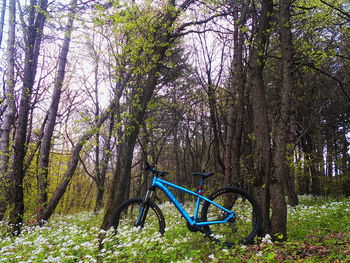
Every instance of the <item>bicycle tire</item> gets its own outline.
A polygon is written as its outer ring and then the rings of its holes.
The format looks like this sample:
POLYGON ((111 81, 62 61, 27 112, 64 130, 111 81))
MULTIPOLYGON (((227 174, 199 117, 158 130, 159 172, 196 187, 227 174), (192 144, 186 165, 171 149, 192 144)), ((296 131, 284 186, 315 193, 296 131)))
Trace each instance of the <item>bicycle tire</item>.
MULTIPOLYGON (((244 190, 236 187, 224 187, 215 191, 207 198, 235 213, 235 217, 226 223, 223 223, 204 226, 204 232, 208 237, 217 242, 222 243, 228 247, 232 247, 237 244, 251 244, 254 240, 255 236, 259 233, 261 226, 261 210, 253 196, 244 190)), ((212 204, 206 201, 203 205, 201 212, 202 221, 211 221, 222 220, 226 217, 225 212, 212 204)))
POLYGON ((164 216, 161 210, 157 204, 150 200, 144 204, 142 198, 132 198, 127 200, 126 200, 119 205, 112 220, 112 225, 117 233, 121 231, 132 231, 136 228, 146 228, 150 234, 158 232, 163 235, 165 231, 165 221, 164 216), (143 205, 145 205, 146 214, 142 223, 138 226, 134 225, 137 221, 139 215, 140 207, 143 205))

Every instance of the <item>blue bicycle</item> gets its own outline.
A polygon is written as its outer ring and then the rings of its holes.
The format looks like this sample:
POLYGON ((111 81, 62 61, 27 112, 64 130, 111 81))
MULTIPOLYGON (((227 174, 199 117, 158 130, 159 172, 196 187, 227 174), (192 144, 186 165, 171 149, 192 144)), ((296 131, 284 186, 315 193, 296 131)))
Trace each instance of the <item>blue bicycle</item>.
POLYGON ((169 173, 154 168, 147 165, 146 170, 153 175, 152 183, 147 192, 143 198, 132 198, 121 203, 116 210, 113 216, 113 227, 118 231, 130 230, 130 228, 141 228, 150 232, 150 234, 157 232, 163 235, 165 231, 165 221, 164 216, 160 208, 155 202, 155 193, 157 189, 163 191, 170 201, 178 210, 187 222, 188 230, 194 232, 200 232, 216 242, 222 243, 228 247, 231 247, 238 243, 243 244, 249 244, 253 242, 261 227, 261 211, 256 201, 249 193, 242 189, 235 187, 224 187, 215 191, 207 197, 203 196, 204 180, 215 174, 198 172, 192 174, 200 179, 198 190, 195 192, 161 179, 169 173), (196 203, 192 217, 169 189, 170 188, 176 189, 191 195, 195 196, 196 203))

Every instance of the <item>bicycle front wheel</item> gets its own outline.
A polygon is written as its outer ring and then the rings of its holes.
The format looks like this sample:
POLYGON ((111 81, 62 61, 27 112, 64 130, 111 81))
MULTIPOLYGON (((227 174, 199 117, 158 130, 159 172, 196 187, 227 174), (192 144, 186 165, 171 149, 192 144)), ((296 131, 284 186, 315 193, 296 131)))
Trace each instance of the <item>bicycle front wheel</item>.
POLYGON ((128 233, 134 231, 140 231, 141 228, 143 232, 144 231, 148 231, 146 232, 152 234, 159 232, 162 236, 165 231, 165 220, 162 212, 158 206, 154 202, 150 201, 144 203, 142 198, 131 198, 131 199, 124 201, 117 209, 113 219, 112 225, 118 233, 128 233))
MULTIPOLYGON (((212 224, 203 228, 206 235, 215 241, 222 243, 229 247, 231 247, 237 244, 249 244, 253 242, 261 227, 261 211, 256 201, 249 193, 242 189, 235 187, 225 187, 213 192, 208 198, 218 204, 233 212, 236 215, 226 223, 212 224)), ((228 213, 208 202, 205 202, 202 207, 201 216, 204 221, 220 221, 226 219, 228 213)))

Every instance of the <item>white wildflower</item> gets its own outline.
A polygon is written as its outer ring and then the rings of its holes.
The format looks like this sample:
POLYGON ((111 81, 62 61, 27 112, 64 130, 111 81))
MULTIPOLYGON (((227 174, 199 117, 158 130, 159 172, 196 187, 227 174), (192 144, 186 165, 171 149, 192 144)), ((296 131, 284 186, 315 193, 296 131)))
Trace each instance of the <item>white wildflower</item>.
POLYGON ((264 254, 260 251, 257 253, 256 254, 257 257, 260 257, 264 254))
POLYGON ((268 244, 272 244, 272 240, 270 235, 268 234, 266 234, 262 239, 262 243, 268 244))

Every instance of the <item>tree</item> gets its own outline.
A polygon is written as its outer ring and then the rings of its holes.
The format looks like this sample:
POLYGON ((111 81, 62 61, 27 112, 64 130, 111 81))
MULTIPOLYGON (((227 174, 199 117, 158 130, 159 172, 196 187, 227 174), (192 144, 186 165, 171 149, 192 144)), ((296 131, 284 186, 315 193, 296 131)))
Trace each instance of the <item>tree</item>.
MULTIPOLYGON (((119 102, 120 97, 117 93, 105 110, 99 117, 94 129, 90 129, 84 132, 80 137, 77 143, 76 143, 71 151, 70 158, 62 181, 56 189, 54 193, 46 206, 38 219, 39 222, 43 221, 47 221, 51 216, 55 210, 59 202, 66 191, 67 188, 73 177, 80 159, 79 155, 83 147, 94 134, 100 129, 103 124, 108 118, 112 112, 116 109, 119 102)), ((125 86, 129 79, 128 73, 121 81, 116 84, 118 88, 122 90, 124 86, 125 86)))
POLYGON ((70 12, 63 43, 61 51, 59 56, 58 69, 56 77, 54 83, 54 90, 52 95, 52 99, 50 107, 48 111, 48 117, 46 122, 40 149, 39 160, 39 164, 40 166, 38 176, 38 188, 39 192, 38 205, 38 217, 40 219, 43 207, 47 205, 48 197, 47 189, 48 185, 49 162, 49 158, 51 147, 51 143, 57 116, 65 73, 65 70, 67 62, 67 56, 69 51, 69 47, 71 39, 71 33, 73 29, 73 24, 75 12, 76 12, 77 0, 72 0, 70 4, 70 12))
POLYGON ((22 24, 25 35, 25 46, 26 44, 23 78, 23 84, 21 92, 21 97, 19 106, 18 117, 16 125, 16 131, 14 137, 14 144, 13 149, 14 153, 13 157, 13 161, 11 169, 11 179, 12 183, 11 192, 11 205, 13 206, 10 211, 10 222, 13 226, 13 234, 19 234, 24 212, 23 188, 24 168, 24 161, 26 153, 26 141, 28 117, 30 106, 31 93, 34 83, 42 36, 43 29, 46 18, 46 11, 48 4, 47 0, 36 1, 32 0, 29 7, 28 21, 27 24, 22 24))
POLYGON ((270 233, 271 224, 269 215, 270 201, 269 190, 271 171, 271 155, 270 134, 270 130, 268 118, 268 108, 265 90, 263 71, 265 63, 265 49, 269 35, 269 30, 271 27, 271 21, 273 14, 273 1, 269 0, 262 0, 261 9, 257 27, 255 30, 254 35, 255 35, 253 45, 250 52, 249 65, 250 72, 249 76, 250 82, 250 96, 253 112, 254 149, 254 166, 253 183, 254 191, 262 210, 262 233, 270 233))
MULTIPOLYGON (((146 5, 141 9, 136 5, 132 5, 133 8, 129 10, 126 17, 130 19, 127 24, 128 31, 127 35, 130 41, 128 48, 133 47, 130 50, 131 54, 137 55, 130 61, 136 63, 128 66, 135 69, 133 79, 137 86, 132 86, 131 95, 128 101, 128 114, 130 117, 125 120, 124 132, 125 134, 123 139, 118 146, 118 155, 117 168, 115 172, 112 184, 110 198, 108 199, 105 216, 101 228, 108 229, 112 224, 111 219, 116 206, 127 197, 129 190, 129 185, 133 154, 136 141, 139 130, 147 109, 148 104, 152 96, 158 82, 159 72, 165 57, 170 50, 171 46, 179 32, 185 29, 187 25, 192 25, 192 22, 181 25, 175 29, 173 27, 176 20, 194 1, 188 0, 177 6, 175 0, 170 0, 165 2, 161 8, 154 13, 152 4, 146 5), (140 67, 135 65, 146 65, 146 67, 140 67), (142 45, 138 45, 141 41, 142 45)), ((121 17, 116 17, 118 21, 121 17)))
MULTIPOLYGON (((15 29, 16 5, 15 1, 10 1, 9 8, 9 30, 7 42, 7 68, 6 81, 5 96, 6 108, 2 125, 1 126, 0 149, 0 222, 5 214, 9 199, 9 194, 8 189, 10 184, 8 168, 10 164, 10 157, 11 153, 10 148, 10 139, 11 129, 14 124, 16 111, 15 100, 15 94, 14 89, 16 80, 15 79, 15 29)), ((6 1, 3 2, 4 6, 5 8, 6 1)))
POLYGON ((294 67, 293 63, 294 51, 292 37, 290 15, 290 11, 291 1, 287 0, 280 0, 279 5, 279 14, 278 18, 279 22, 279 29, 281 52, 282 57, 281 60, 281 74, 282 78, 281 83, 281 87, 279 91, 279 109, 274 137, 274 154, 273 158, 274 168, 273 175, 271 181, 270 191, 272 211, 271 222, 271 230, 274 235, 282 234, 284 239, 286 239, 287 231, 287 207, 285 199, 285 192, 287 177, 287 148, 290 119, 291 99, 294 87, 294 76, 293 78, 294 67))
POLYGON ((231 3, 233 11, 234 26, 233 37, 233 53, 231 65, 229 84, 229 108, 227 114, 227 121, 225 147, 225 185, 242 184, 241 171, 240 173, 241 166, 240 162, 243 127, 245 91, 245 80, 243 64, 243 55, 244 33, 242 30, 246 23, 250 1, 242 2, 235 5, 231 3))
POLYGON ((0 17, 0 49, 1 47, 3 37, 3 33, 5 17, 6 9, 6 2, 8 1, 4 0, 2 1, 2 5, 0 17))
POLYGON ((224 76, 225 59, 227 55, 227 40, 223 40, 224 44, 218 41, 224 39, 224 37, 214 34, 210 29, 212 26, 205 24, 199 26, 197 35, 193 37, 195 43, 198 42, 198 44, 194 44, 195 68, 194 72, 198 83, 202 89, 206 92, 210 116, 210 125, 213 135, 213 153, 215 157, 215 171, 222 173, 224 172, 223 150, 224 144, 222 139, 223 135, 222 128, 223 124, 220 118, 218 102, 218 96, 221 94, 217 91, 220 89, 221 82, 224 76))

